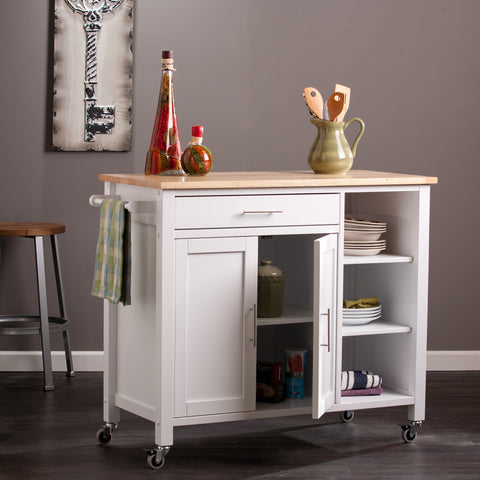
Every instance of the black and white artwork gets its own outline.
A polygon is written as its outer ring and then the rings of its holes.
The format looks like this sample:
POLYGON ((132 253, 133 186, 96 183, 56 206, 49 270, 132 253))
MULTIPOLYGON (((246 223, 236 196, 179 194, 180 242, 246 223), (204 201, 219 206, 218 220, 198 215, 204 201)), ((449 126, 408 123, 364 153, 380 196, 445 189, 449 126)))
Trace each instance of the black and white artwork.
POLYGON ((133 63, 133 16, 134 0, 55 0, 54 63, 53 129, 53 150, 68 151, 129 151, 131 147, 132 73, 133 63))

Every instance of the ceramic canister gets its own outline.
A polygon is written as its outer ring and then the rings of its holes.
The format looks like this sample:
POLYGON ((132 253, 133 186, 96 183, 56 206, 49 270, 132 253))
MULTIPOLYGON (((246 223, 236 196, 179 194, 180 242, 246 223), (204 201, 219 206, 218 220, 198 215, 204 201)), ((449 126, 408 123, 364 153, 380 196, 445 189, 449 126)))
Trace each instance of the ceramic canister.
POLYGON ((258 309, 257 313, 258 317, 263 317, 270 318, 282 316, 286 274, 272 264, 271 260, 261 260, 261 264, 258 269, 258 309))

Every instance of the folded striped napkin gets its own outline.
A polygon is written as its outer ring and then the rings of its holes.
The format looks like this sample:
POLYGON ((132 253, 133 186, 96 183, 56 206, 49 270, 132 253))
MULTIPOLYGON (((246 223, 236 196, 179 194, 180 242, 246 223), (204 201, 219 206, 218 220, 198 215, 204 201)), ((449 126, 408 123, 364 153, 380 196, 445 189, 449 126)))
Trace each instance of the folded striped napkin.
POLYGON ((113 303, 121 302, 125 305, 131 304, 130 291, 131 257, 130 250, 131 245, 130 232, 130 214, 125 208, 125 201, 106 199, 102 203, 101 208, 99 234, 96 253, 95 270, 92 291, 92 295, 108 300, 113 303))
POLYGON ((382 378, 378 375, 374 374, 369 371, 341 371, 341 390, 350 390, 369 389, 378 387, 382 385, 382 378))

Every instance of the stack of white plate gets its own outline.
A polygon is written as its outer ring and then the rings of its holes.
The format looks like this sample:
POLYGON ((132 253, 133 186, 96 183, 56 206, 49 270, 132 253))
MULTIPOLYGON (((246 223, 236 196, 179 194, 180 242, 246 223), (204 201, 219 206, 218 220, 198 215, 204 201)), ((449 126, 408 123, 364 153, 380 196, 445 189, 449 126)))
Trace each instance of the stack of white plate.
POLYGON ((381 318, 381 311, 382 307, 381 306, 369 308, 343 308, 343 325, 362 325, 381 318))
POLYGON ((345 255, 375 255, 386 249, 386 240, 379 240, 381 235, 386 232, 387 227, 386 223, 372 220, 356 219, 347 217, 345 220, 344 239, 344 251, 345 255))

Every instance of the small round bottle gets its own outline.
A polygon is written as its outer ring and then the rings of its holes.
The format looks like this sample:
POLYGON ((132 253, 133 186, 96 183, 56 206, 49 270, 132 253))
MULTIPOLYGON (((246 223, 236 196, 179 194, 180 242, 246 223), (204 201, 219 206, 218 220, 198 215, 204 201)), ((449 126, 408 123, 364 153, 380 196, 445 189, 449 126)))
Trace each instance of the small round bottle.
POLYGON ((213 156, 211 151, 206 146, 202 144, 203 138, 203 126, 192 126, 192 139, 188 144, 182 155, 181 160, 182 167, 187 175, 205 175, 210 171, 213 165, 213 156))

